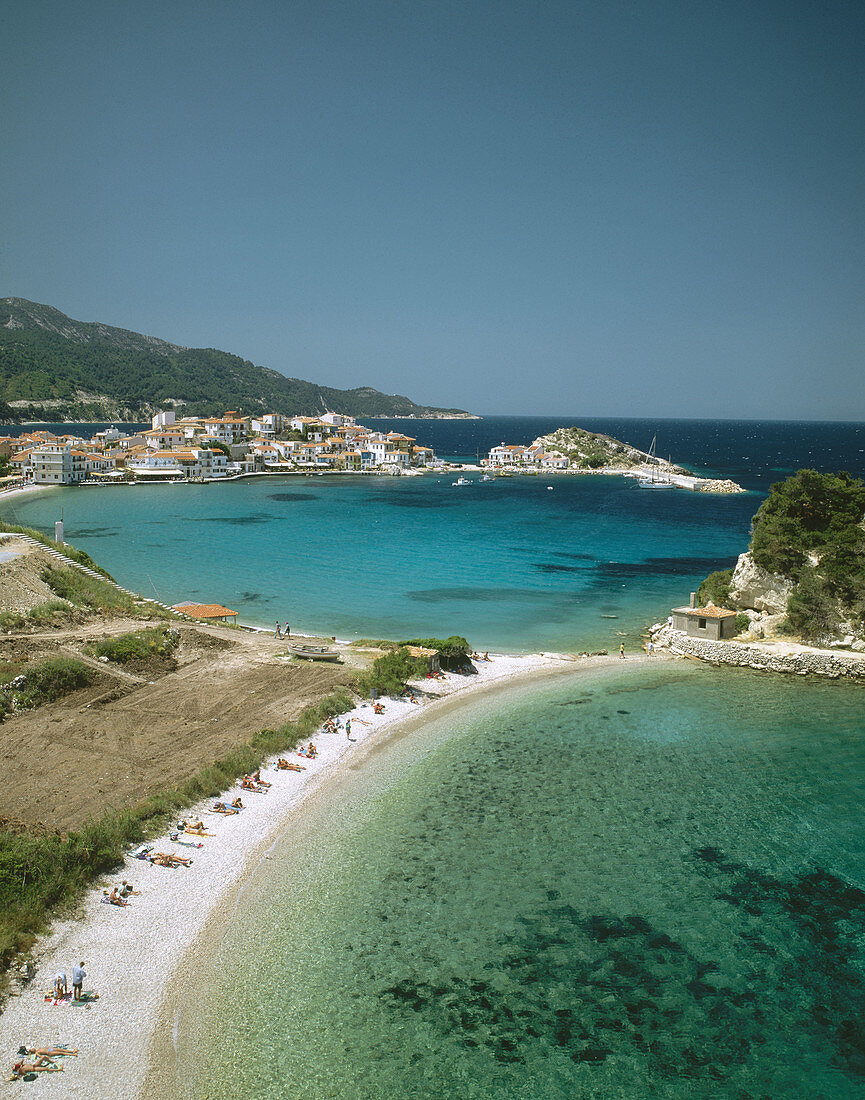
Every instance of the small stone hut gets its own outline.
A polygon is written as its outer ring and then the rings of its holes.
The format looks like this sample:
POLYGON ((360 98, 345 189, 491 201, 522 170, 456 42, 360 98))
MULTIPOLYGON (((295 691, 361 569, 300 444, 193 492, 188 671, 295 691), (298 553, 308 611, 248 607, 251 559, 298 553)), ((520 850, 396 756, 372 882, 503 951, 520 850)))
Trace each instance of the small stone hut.
POLYGON ((709 604, 705 607, 683 607, 672 610, 672 626, 674 630, 681 631, 692 637, 718 641, 734 637, 737 633, 736 626, 736 612, 709 604))

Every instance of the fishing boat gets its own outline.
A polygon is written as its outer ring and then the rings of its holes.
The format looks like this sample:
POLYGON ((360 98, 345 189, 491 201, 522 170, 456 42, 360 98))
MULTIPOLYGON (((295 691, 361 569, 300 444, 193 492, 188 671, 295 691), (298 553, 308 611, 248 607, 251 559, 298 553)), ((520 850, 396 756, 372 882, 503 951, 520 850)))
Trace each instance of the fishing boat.
POLYGON ((471 484, 469 480, 461 476, 458 480, 452 483, 453 486, 465 486, 471 484))
POLYGON ((288 648, 291 656, 304 659, 323 661, 336 661, 340 659, 340 655, 339 651, 329 646, 318 646, 303 644, 290 643, 288 648))

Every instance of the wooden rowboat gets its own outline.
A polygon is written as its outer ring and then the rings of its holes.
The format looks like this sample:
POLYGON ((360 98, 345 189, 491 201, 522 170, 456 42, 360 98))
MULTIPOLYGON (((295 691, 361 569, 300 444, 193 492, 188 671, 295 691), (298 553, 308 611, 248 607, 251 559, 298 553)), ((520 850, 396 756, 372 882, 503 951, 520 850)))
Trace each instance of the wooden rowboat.
POLYGON ((327 661, 336 661, 340 659, 340 655, 339 651, 328 646, 317 646, 311 645, 290 643, 288 648, 291 655, 294 657, 312 660, 327 661))

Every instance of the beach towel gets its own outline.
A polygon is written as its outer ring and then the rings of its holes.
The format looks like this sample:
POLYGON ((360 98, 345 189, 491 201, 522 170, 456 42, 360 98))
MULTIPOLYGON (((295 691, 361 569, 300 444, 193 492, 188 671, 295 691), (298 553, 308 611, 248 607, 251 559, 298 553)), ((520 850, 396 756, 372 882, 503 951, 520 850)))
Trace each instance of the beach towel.
POLYGON ((79 1000, 73 1000, 71 992, 60 998, 56 998, 51 990, 45 995, 44 999, 45 1003, 56 1007, 61 1006, 67 1007, 70 1006, 89 1006, 99 998, 99 994, 93 991, 83 991, 79 1000))

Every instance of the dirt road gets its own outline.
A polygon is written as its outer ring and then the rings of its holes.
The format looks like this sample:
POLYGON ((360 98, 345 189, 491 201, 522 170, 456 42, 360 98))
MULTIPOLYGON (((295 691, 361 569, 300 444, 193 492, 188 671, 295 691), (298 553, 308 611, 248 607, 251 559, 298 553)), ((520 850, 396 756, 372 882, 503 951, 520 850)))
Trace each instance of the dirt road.
MULTIPOLYGON (((285 651, 285 643, 265 635, 251 635, 226 628, 183 624, 176 661, 158 661, 126 671, 102 664, 95 683, 59 701, 16 715, 0 725, 0 817, 66 830, 80 827, 89 817, 99 818, 107 808, 129 806, 162 787, 173 786, 265 727, 274 727, 297 716, 303 707, 329 693, 337 683, 348 681, 354 670, 344 666, 301 664, 277 656, 285 651)), ((0 637, 0 658, 15 658, 25 646, 28 654, 73 656, 92 638, 143 628, 141 621, 97 621, 76 629, 0 637)))

